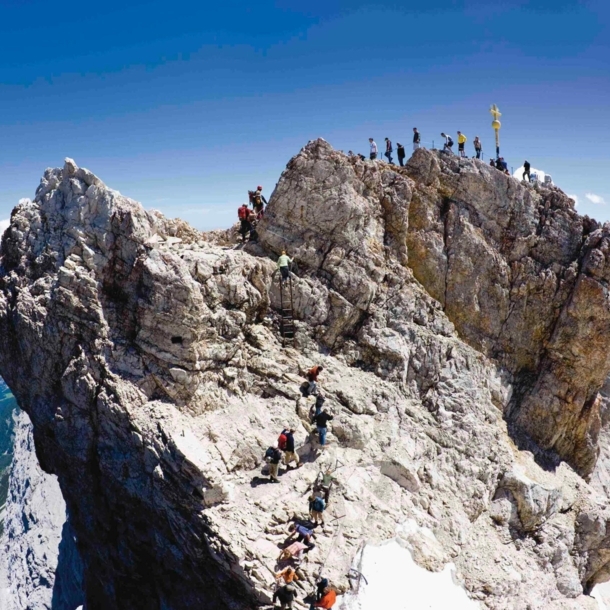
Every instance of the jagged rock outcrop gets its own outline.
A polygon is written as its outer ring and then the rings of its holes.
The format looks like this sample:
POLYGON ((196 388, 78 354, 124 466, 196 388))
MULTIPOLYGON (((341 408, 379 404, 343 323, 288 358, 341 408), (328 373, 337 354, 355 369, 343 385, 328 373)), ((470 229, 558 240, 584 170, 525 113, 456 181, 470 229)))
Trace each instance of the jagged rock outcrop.
POLYGON ((302 567, 305 584, 322 570, 340 587, 348 587, 347 570, 365 542, 394 538, 399 524, 409 521, 434 534, 414 555, 419 564, 434 570, 453 560, 470 596, 490 608, 595 608, 586 593, 609 573, 608 502, 581 478, 595 466, 602 400, 596 398, 610 367, 602 350, 608 315, 604 300, 606 230, 575 214, 559 190, 534 190, 475 161, 457 161, 437 152, 418 151, 404 170, 347 157, 320 140, 309 144, 287 165, 259 227, 260 243, 236 249, 226 233, 203 236, 180 221, 170 221, 109 189, 95 176, 68 159, 63 169, 46 171, 34 201, 16 207, 3 240, 0 285, 0 372, 31 417, 41 465, 58 476, 83 558, 87 609, 250 608, 269 601, 277 555, 291 517, 306 513, 308 493, 319 470, 334 469, 335 485, 324 529, 302 567), (308 416, 309 406, 297 391, 304 372, 315 362, 325 364, 321 384, 334 416, 328 449, 319 452, 308 416), (284 473, 278 486, 261 484, 261 456, 286 424, 296 428, 303 467, 284 473), (292 283, 297 332, 293 344, 283 345, 278 333, 279 285, 274 257, 286 246, 300 268, 292 283), (599 333, 585 345, 586 331, 599 333))
POLYGON ((66 509, 56 478, 43 472, 40 468, 35 454, 32 427, 27 415, 23 412, 16 418, 14 459, 11 468, 4 535, 0 538, 0 610, 76 610, 82 603, 82 567, 70 525, 66 518, 66 509))

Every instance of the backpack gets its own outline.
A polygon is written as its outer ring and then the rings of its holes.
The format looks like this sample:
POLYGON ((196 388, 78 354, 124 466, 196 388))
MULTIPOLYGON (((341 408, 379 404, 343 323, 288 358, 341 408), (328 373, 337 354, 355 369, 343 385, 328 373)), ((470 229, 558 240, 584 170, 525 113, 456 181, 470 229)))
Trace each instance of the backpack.
POLYGON ((240 206, 238 209, 238 219, 241 220, 246 220, 248 215, 248 210, 245 206, 240 206))
POLYGON ((447 145, 450 147, 453 146, 454 143, 451 137, 448 137, 447 141, 447 145))
POLYGON ((316 497, 313 502, 312 505, 312 510, 318 512, 323 512, 325 508, 325 503, 323 499, 319 497, 316 497))
POLYGON ((275 454, 275 449, 274 447, 270 447, 266 450, 265 455, 265 461, 269 462, 274 456, 275 454))
POLYGON ((287 436, 283 433, 281 433, 278 439, 278 446, 280 450, 285 450, 287 445, 287 436))

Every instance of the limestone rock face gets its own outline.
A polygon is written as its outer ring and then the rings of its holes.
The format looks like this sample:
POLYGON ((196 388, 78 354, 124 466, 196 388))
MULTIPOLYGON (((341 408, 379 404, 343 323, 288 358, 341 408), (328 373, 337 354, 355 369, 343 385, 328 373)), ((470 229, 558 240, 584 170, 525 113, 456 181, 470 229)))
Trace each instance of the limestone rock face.
POLYGON ((82 565, 77 551, 71 526, 66 519, 66 509, 56 478, 41 471, 34 450, 31 425, 26 414, 22 412, 17 418, 15 430, 15 452, 10 475, 9 496, 7 502, 5 531, 0 539, 0 609, 5 610, 49 610, 74 610, 82 604, 82 565))
POLYGON ((463 339, 508 369, 514 376, 514 400, 509 404, 507 416, 519 431, 530 437, 540 448, 554 451, 584 475, 590 474, 595 464, 600 423, 598 392, 605 379, 610 363, 607 341, 610 329, 607 283, 610 272, 609 241, 610 229, 576 213, 571 200, 557 188, 536 190, 480 162, 420 150, 410 160, 405 171, 417 183, 409 210, 409 263, 419 281, 441 304, 463 339))
POLYGON ((324 525, 302 565, 302 584, 307 591, 322 570, 342 591, 350 586, 347 573, 364 542, 380 542, 398 536, 424 568, 436 571, 453 562, 470 597, 495 609, 594 607, 585 594, 610 575, 607 499, 598 492, 606 482, 605 459, 596 466, 593 488, 581 477, 593 472, 605 403, 598 395, 610 368, 604 349, 608 314, 604 298, 606 232, 592 221, 577 216, 560 190, 535 190, 478 163, 420 150, 404 170, 345 156, 320 140, 308 144, 285 168, 259 228, 260 243, 237 248, 235 232, 201 235, 180 220, 171 221, 106 187, 97 177, 68 159, 63 169, 47 170, 34 200, 16 207, 3 239, 0 275, 0 372, 33 422, 37 451, 42 467, 58 476, 83 561, 87 609, 247 609, 271 602, 277 558, 291 518, 307 514, 307 499, 318 473, 332 471, 333 485, 324 525), (282 473, 279 485, 265 484, 262 455, 286 426, 295 427, 302 467, 282 473), (311 403, 298 393, 305 371, 315 363, 325 366, 319 382, 331 414, 328 447, 320 449, 309 416, 311 403), (294 342, 283 342, 279 334, 280 287, 274 258, 285 247, 298 265, 291 282, 296 331, 294 342))

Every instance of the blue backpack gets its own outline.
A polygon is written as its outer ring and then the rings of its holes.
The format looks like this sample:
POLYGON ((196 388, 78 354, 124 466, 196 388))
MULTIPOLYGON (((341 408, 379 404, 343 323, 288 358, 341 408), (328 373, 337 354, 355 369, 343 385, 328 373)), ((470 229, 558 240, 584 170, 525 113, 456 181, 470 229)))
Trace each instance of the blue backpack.
POLYGON ((323 512, 325 508, 325 503, 323 499, 319 497, 316 497, 313 502, 312 505, 312 510, 318 512, 323 512))

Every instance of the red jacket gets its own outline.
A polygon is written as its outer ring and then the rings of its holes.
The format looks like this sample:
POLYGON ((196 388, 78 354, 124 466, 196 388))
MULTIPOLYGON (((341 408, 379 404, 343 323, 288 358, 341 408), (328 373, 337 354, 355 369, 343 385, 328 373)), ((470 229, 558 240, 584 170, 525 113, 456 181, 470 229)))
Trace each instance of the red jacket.
POLYGON ((320 366, 316 365, 309 370, 307 374, 307 378, 311 381, 315 382, 317 379, 320 373, 320 366))
POLYGON ((322 597, 321 600, 315 603, 315 607, 327 609, 331 609, 336 601, 336 592, 332 589, 322 597))

